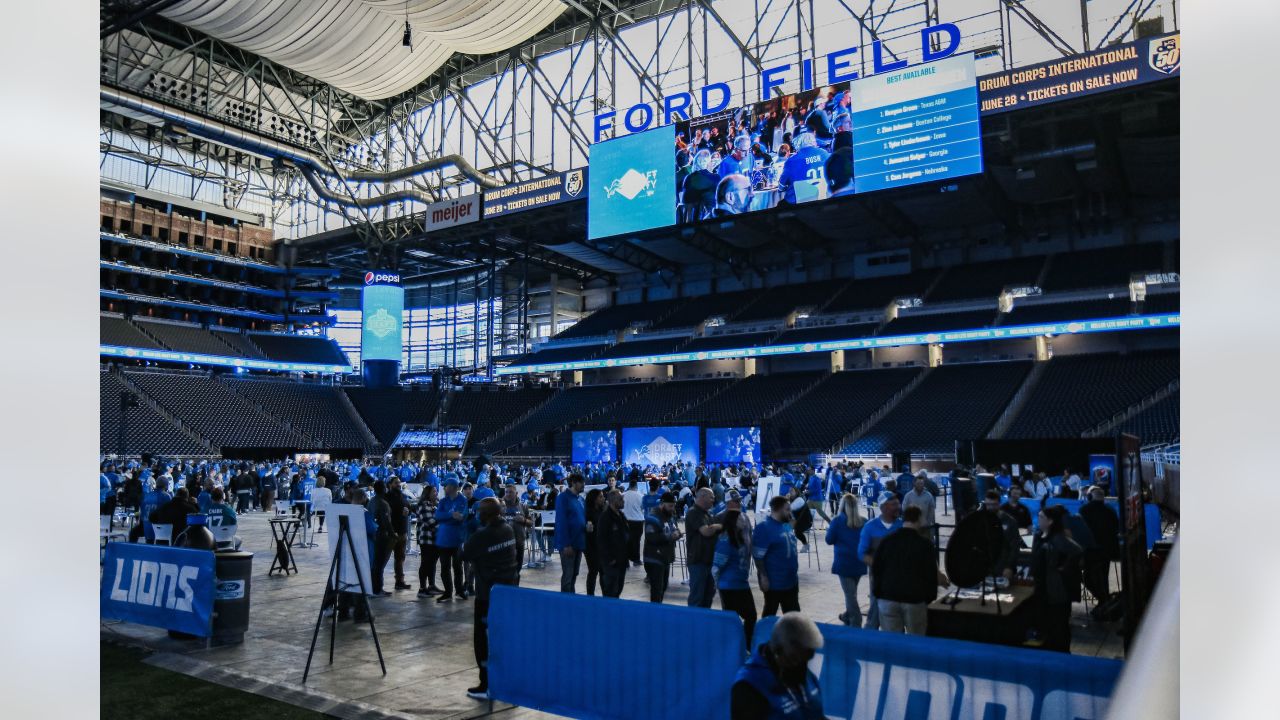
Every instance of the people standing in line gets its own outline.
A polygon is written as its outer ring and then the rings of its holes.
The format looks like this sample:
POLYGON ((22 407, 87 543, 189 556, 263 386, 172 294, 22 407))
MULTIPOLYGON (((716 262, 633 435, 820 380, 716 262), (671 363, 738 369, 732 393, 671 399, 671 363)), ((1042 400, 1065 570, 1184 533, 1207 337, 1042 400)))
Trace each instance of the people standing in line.
POLYGON ((748 660, 738 672, 731 688, 730 715, 735 720, 821 720, 825 717, 818 677, 807 667, 823 644, 822 635, 813 621, 798 613, 790 612, 783 615, 773 628, 769 641, 755 648, 748 660))
POLYGON ((600 566, 595 535, 600 515, 604 510, 605 503, 603 492, 598 488, 594 488, 585 496, 585 542, 583 550, 587 566, 587 574, 586 587, 588 595, 595 595, 597 581, 600 577, 600 566))
POLYGON ((1109 581, 1111 562, 1120 558, 1119 535, 1119 520, 1115 511, 1105 504, 1105 490, 1097 485, 1088 490, 1088 501, 1080 507, 1078 512, 1093 536, 1096 547, 1084 550, 1083 561, 1084 568, 1083 579, 1084 585, 1100 604, 1110 596, 1109 581))
POLYGON ((419 583, 418 597, 423 598, 439 595, 441 591, 435 584, 436 567, 440 557, 440 550, 436 543, 437 532, 439 521, 436 517, 436 510, 439 504, 437 491, 434 485, 425 485, 414 511, 418 519, 417 532, 417 541, 420 552, 419 583))
POLYGON ((396 590, 411 590, 412 586, 405 581, 404 565, 408 541, 408 527, 410 511, 408 505, 408 499, 403 493, 400 476, 390 476, 386 498, 389 508, 392 528, 395 535, 392 547, 393 561, 393 569, 396 590))
POLYGON ((714 503, 714 492, 708 487, 703 487, 696 492, 694 502, 685 517, 685 528, 687 556, 686 560, 689 573, 689 593, 687 604, 691 607, 711 608, 716 591, 716 584, 711 571, 717 536, 723 528, 710 514, 714 503))
POLYGON ((946 587, 950 582, 938 568, 936 551, 931 541, 920 534, 923 513, 918 506, 910 506, 903 510, 902 526, 882 539, 875 550, 871 571, 872 592, 876 598, 880 619, 880 629, 890 632, 924 635, 927 627, 927 608, 929 603, 936 599, 938 586, 946 587))
POLYGON ((1032 600, 1037 613, 1037 623, 1044 649, 1069 653, 1071 644, 1070 617, 1072 603, 1080 601, 1080 563, 1083 552, 1080 546, 1066 534, 1066 508, 1059 505, 1041 509, 1038 518, 1039 530, 1033 542, 1031 564, 1031 575, 1035 582, 1035 590, 1032 600))
POLYGON ((630 525, 624 513, 624 494, 615 489, 607 492, 605 498, 606 506, 599 516, 595 530, 596 550, 601 571, 601 590, 603 596, 615 598, 620 597, 629 565, 630 551, 630 525))
POLYGON ((784 613, 800 610, 798 598, 798 559, 795 536, 790 525, 792 519, 791 504, 787 497, 779 495, 769 500, 770 515, 754 529, 751 541, 752 554, 756 564, 758 582, 764 597, 763 617, 775 615, 780 607, 784 613))
POLYGON ((845 611, 838 617, 845 626, 862 627, 863 617, 857 596, 859 582, 867 573, 867 567, 858 553, 858 547, 865 520, 859 509, 857 497, 851 494, 843 494, 839 511, 829 524, 825 539, 827 544, 833 546, 833 558, 830 571, 838 577, 845 602, 845 611))
POLYGON ((736 612, 743 622, 746 646, 750 647, 756 621, 756 608, 749 580, 751 560, 751 536, 746 523, 740 522, 742 516, 738 509, 728 509, 722 516, 724 530, 720 534, 716 543, 712 563, 713 580, 717 583, 723 610, 736 612))
POLYGON ((581 567, 582 555, 586 542, 586 526, 585 505, 581 496, 586 480, 580 475, 575 473, 568 478, 566 491, 559 494, 555 501, 556 523, 554 536, 555 548, 560 554, 562 568, 561 581, 561 592, 576 593, 576 580, 581 567))
POLYGON ((475 567, 476 589, 473 625, 473 647, 479 673, 479 684, 466 690, 469 697, 488 701, 488 613, 492 586, 499 584, 514 585, 518 567, 516 556, 516 542, 513 529, 503 518, 500 504, 495 497, 487 497, 477 503, 478 528, 467 540, 461 551, 462 558, 475 567))
MULTIPOLYGON (((869 569, 874 572, 873 561, 875 551, 884 537, 897 530, 903 525, 899 518, 900 504, 896 496, 890 491, 882 491, 878 499, 879 517, 866 523, 862 529, 857 552, 869 569)), ((870 603, 864 626, 865 629, 879 630, 881 626, 881 620, 873 583, 869 593, 870 603)))
POLYGON ((440 500, 435 512, 435 517, 439 523, 436 536, 436 541, 439 551, 443 592, 436 602, 442 603, 454 596, 460 600, 466 600, 462 562, 459 552, 463 538, 463 524, 466 518, 467 508, 467 501, 459 492, 459 483, 456 477, 451 476, 445 480, 445 497, 440 500))
POLYGON ((650 591, 650 602, 662 603, 668 583, 670 566, 674 561, 675 546, 682 534, 676 525, 675 508, 676 498, 672 492, 664 492, 657 507, 645 519, 644 563, 650 591))
POLYGON ((623 503, 622 510, 628 526, 628 557, 633 566, 641 566, 641 541, 644 530, 644 495, 638 490, 639 475, 638 471, 633 471, 628 478, 628 488, 622 495, 623 503))
POLYGON ((530 510, 520 501, 517 487, 513 484, 508 484, 505 488, 503 498, 503 513, 506 520, 512 527, 516 539, 517 557, 517 569, 515 585, 519 585, 520 573, 524 565, 525 551, 529 529, 534 525, 530 510))
POLYGON ((923 537, 932 541, 935 518, 936 502, 934 496, 926 488, 926 475, 922 472, 912 479, 912 489, 903 496, 902 505, 904 511, 910 507, 919 507, 921 511, 921 519, 919 525, 919 531, 923 537))

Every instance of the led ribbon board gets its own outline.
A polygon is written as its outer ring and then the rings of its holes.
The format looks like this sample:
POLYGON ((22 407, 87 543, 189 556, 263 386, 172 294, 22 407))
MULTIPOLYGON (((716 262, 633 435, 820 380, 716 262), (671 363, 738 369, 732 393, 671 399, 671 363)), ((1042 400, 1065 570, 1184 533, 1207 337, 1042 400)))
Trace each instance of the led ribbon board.
POLYGON ((107 345, 100 345, 100 355, 104 356, 194 364, 211 366, 243 368, 249 370, 269 370, 276 371, 331 374, 350 373, 353 368, 349 365, 336 365, 290 362, 284 362, 225 356, 216 356, 185 352, 107 345))
POLYGON ((601 368, 611 367, 781 355, 932 344, 1015 339, 1047 334, 1077 334, 1176 327, 1180 326, 1180 314, 1172 314, 1123 317, 1030 325, 975 329, 911 335, 863 337, 854 339, 697 352, 691 352, 635 357, 510 366, 496 369, 496 374, 503 375, 601 368))

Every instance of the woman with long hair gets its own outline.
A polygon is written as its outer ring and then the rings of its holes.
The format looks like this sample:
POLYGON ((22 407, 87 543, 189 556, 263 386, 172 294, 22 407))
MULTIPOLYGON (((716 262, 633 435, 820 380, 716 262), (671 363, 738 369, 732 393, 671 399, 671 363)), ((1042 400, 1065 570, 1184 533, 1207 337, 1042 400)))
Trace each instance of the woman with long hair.
POLYGON ((849 492, 841 496, 839 513, 833 518, 827 528, 826 543, 834 547, 834 557, 830 571, 838 577, 844 597, 846 611, 838 617, 845 626, 861 627, 863 619, 857 596, 859 581, 868 573, 868 568, 857 552, 865 519, 861 514, 857 497, 849 492))
POLYGON ((1083 550, 1066 532, 1066 508, 1060 505, 1042 507, 1038 515, 1039 528, 1033 542, 1031 566, 1031 574, 1035 582, 1034 602, 1038 612, 1038 623, 1044 649, 1070 653, 1070 625, 1071 603, 1080 600, 1081 560, 1083 550))
POLYGON ((747 648, 750 652, 757 612, 752 591, 748 582, 751 564, 750 530, 739 510, 729 509, 723 515, 723 530, 715 547, 712 565, 712 573, 718 589, 723 610, 736 612, 742 619, 747 648))
POLYGON ((586 494, 585 501, 586 531, 586 544, 583 552, 587 566, 587 575, 586 586, 588 595, 595 595, 596 585, 601 573, 601 567, 597 550, 596 535, 596 530, 601 514, 605 508, 604 493, 598 488, 594 488, 586 494))

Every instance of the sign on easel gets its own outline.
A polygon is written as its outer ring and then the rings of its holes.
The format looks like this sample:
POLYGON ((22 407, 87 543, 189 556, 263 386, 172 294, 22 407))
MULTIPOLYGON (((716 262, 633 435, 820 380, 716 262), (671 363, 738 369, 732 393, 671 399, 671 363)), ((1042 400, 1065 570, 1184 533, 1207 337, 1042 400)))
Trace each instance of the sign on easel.
POLYGON ((768 514, 769 510, 769 503, 772 498, 780 493, 781 479, 779 476, 768 476, 760 478, 757 485, 756 504, 755 509, 757 513, 763 513, 768 514))
POLYGON ((362 506, 343 503, 330 505, 325 512, 331 529, 328 535, 329 548, 328 557, 332 564, 335 553, 340 549, 343 554, 338 563, 337 583, 342 587, 334 588, 346 591, 362 586, 372 593, 372 585, 370 572, 370 550, 365 530, 367 510, 362 506), (360 555, 360 562, 355 562, 351 555, 351 551, 343 542, 339 548, 339 533, 334 531, 339 525, 341 515, 348 517, 354 551, 360 555))

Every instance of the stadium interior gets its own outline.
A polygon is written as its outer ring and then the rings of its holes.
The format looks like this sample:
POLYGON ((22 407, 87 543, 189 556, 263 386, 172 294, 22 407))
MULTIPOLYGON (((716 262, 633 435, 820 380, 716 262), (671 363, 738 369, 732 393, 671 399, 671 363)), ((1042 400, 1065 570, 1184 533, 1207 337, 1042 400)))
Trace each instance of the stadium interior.
MULTIPOLYGON (((854 463, 944 473, 972 462, 975 443, 1137 439, 1143 458, 1163 457, 1157 492, 1166 529, 1176 527, 1180 436, 1180 78, 1145 49, 1178 36, 1176 4, 1097 0, 1066 11, 1037 2, 628 0, 226 2, 102 0, 100 91, 100 453, 103 459, 286 462, 308 456, 367 463, 464 461, 515 466, 573 462, 575 432, 643 427, 757 428, 759 465, 854 463), (653 177, 631 188, 599 170, 607 143, 638 136, 628 105, 643 103, 652 117, 678 89, 706 105, 705 85, 723 81, 732 105, 708 121, 734 128, 760 100, 760 78, 787 62, 779 107, 837 107, 878 72, 882 42, 903 66, 916 67, 930 57, 930 26, 957 27, 957 44, 940 63, 960 59, 971 75, 980 170, 861 192, 861 174, 841 193, 827 170, 816 201, 787 202, 782 179, 735 174, 770 202, 755 211, 729 210, 721 181, 715 213, 688 215, 688 189, 671 201, 671 218, 603 236, 592 204, 652 194, 653 177), (802 88, 799 65, 856 42, 864 79, 827 84, 828 62, 814 60, 821 83, 802 88), (425 429, 459 431, 461 440, 405 446, 401 435, 425 429), (1075 80, 1096 71, 1109 79, 1086 89, 1075 80), (609 110, 612 138, 593 143, 609 110), (1030 67, 1052 75, 1018 79, 1030 67)), ((758 157, 781 166, 805 143, 804 119, 785 149, 741 125, 758 157)), ((1086 653, 1120 655, 1118 634, 1107 630, 1086 653)), ((850 172, 861 172, 860 144, 849 146, 850 172)), ((411 701, 382 697, 368 702, 404 709, 411 701)), ((649 133, 686 131, 655 119, 649 133)), ((463 717, 424 709, 413 717, 463 717)))

